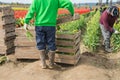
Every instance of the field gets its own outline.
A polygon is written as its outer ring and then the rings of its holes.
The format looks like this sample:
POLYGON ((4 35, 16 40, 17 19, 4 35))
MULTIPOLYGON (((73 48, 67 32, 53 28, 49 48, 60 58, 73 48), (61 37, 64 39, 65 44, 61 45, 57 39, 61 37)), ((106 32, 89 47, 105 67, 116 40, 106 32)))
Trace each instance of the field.
POLYGON ((104 55, 102 51, 97 53, 98 54, 91 54, 91 53, 86 51, 84 47, 83 48, 81 44, 81 50, 85 52, 80 52, 82 53, 81 58, 77 66, 72 66, 70 65, 58 64, 63 67, 57 69, 51 70, 47 69, 45 70, 41 69, 40 65, 40 61, 34 61, 28 60, 16 61, 16 59, 13 54, 9 56, 10 62, 8 62, 0 66, 0 80, 80 80, 78 79, 83 80, 119 80, 120 78, 120 53, 116 53, 106 55, 105 53, 104 55))
MULTIPOLYGON (((72 40, 68 39, 69 38, 63 39, 58 39, 58 41, 63 40, 64 42, 65 43, 57 44, 57 47, 62 47, 62 49, 67 49, 65 50, 60 50, 62 51, 57 53, 60 54, 69 56, 73 56, 75 53, 76 55, 79 47, 80 51, 80 59, 77 65, 64 64, 58 63, 59 67, 54 69, 41 69, 40 64, 40 60, 36 60, 26 59, 19 60, 15 55, 15 53, 13 54, 7 55, 7 61, 3 62, 1 62, 0 67, 0 80, 120 80, 120 51, 119 53, 120 47, 120 43, 119 38, 120 40, 120 35, 115 35, 114 33, 111 39, 111 46, 113 46, 114 52, 109 54, 106 53, 102 45, 102 38, 101 38, 99 25, 100 11, 91 10, 88 8, 76 8, 74 13, 79 13, 80 15, 80 19, 62 24, 56 26, 56 34, 61 35, 69 35, 68 37, 71 38, 70 35, 74 35, 74 40, 72 36, 72 40), (77 51, 76 49, 74 54, 74 52, 70 52, 72 49, 74 47, 76 48, 77 45, 77 51), (81 31, 81 34, 77 34, 77 33, 81 31), (66 45, 68 43, 71 45, 66 45), (74 42, 74 45, 71 43, 74 42), (66 51, 69 50, 71 50, 70 51, 66 51), (73 41, 76 40, 75 42, 73 41), (61 52, 64 51, 66 52, 61 52)), ((34 41, 35 35, 33 30, 29 32, 33 33, 33 38, 26 37, 25 34, 27 33, 23 32, 19 33, 19 36, 16 32, 17 35, 16 40, 18 40, 18 45, 17 43, 16 49, 21 46, 29 48, 27 47, 35 46, 35 42, 34 41)), ((16 30, 20 28, 24 25, 24 18, 27 13, 28 8, 13 8, 14 12, 16 30)), ((58 12, 58 18, 60 17, 64 17, 70 13, 67 10, 61 9, 58 12)), ((119 30, 120 32, 120 23, 114 25, 115 29, 119 30)), ((34 26, 34 20, 31 20, 30 25, 30 26, 34 26)), ((24 54, 24 49, 21 48, 22 50, 24 54)), ((61 36, 64 37, 66 36, 61 36)))

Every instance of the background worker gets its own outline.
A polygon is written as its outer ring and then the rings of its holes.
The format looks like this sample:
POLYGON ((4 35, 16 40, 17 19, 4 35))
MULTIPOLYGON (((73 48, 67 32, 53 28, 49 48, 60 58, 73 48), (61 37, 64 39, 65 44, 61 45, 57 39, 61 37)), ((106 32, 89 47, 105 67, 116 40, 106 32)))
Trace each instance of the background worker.
POLYGON ((71 14, 72 17, 74 14, 74 8, 72 2, 69 0, 33 0, 33 1, 27 14, 25 18, 25 23, 24 27, 26 31, 28 29, 28 25, 31 19, 35 17, 35 27, 36 37, 36 41, 37 47, 40 52, 41 67, 44 69, 48 67, 47 66, 45 59, 46 47, 46 45, 49 52, 48 53, 49 61, 49 65, 48 63, 49 68, 53 68, 55 67, 54 62, 56 48, 55 39, 56 29, 56 25, 57 13, 59 8, 65 8, 69 10, 71 14))
POLYGON ((110 47, 110 39, 113 33, 118 34, 119 32, 113 28, 113 26, 115 22, 115 20, 116 22, 119 16, 119 8, 115 6, 111 6, 109 7, 101 14, 100 21, 100 27, 102 34, 102 35, 104 39, 104 43, 105 51, 110 52, 112 52, 112 49, 110 47))

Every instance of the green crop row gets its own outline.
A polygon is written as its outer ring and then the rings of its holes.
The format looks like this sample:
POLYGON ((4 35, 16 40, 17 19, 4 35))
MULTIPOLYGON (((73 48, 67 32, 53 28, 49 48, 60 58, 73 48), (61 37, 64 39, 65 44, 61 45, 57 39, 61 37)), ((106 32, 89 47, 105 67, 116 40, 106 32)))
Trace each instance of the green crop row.
MULTIPOLYGON (((113 34, 112 37, 111 42, 112 40, 113 50, 116 52, 120 51, 120 34, 113 34)), ((114 28, 120 32, 120 21, 119 23, 114 25, 114 28)))
POLYGON ((94 14, 93 18, 92 16, 91 18, 88 22, 86 27, 86 31, 84 36, 83 39, 85 46, 87 46, 90 50, 95 51, 96 50, 98 45, 99 45, 99 43, 100 37, 99 39, 100 35, 100 31, 99 24, 100 12, 98 11, 94 14))

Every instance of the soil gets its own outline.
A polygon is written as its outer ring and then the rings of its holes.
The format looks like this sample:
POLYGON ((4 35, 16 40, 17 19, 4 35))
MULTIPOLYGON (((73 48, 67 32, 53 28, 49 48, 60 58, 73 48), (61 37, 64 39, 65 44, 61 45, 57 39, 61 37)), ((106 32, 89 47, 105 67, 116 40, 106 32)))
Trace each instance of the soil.
POLYGON ((16 59, 13 54, 8 56, 9 60, 10 61, 5 63, 1 65, 0 66, 0 80, 120 80, 120 53, 113 53, 107 54, 102 50, 98 51, 100 52, 92 53, 88 52, 87 49, 83 48, 83 45, 81 48, 81 56, 80 60, 76 66, 61 64, 57 64, 61 66, 60 68, 52 69, 54 70, 48 69, 41 69, 40 65, 40 61, 38 60, 16 60, 16 59))

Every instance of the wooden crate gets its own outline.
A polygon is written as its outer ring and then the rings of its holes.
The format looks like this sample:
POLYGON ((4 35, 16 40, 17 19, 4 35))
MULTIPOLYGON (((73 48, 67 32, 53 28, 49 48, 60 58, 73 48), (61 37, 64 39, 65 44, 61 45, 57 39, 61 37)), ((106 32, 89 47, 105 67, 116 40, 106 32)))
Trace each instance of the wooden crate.
POLYGON ((75 65, 77 64, 80 58, 80 36, 81 32, 78 32, 74 34, 57 34, 56 38, 57 38, 56 42, 57 42, 56 46, 57 44, 57 49, 55 58, 55 62, 62 63, 70 64, 75 65))

